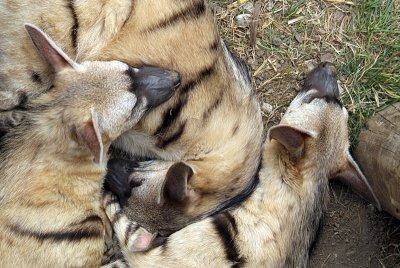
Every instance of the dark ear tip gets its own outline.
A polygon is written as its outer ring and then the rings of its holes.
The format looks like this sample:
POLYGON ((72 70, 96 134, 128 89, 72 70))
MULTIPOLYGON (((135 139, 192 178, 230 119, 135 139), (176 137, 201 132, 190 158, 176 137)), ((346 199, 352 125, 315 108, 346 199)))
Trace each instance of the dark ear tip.
POLYGON ((30 31, 35 30, 38 28, 34 25, 29 23, 24 23, 24 24, 25 29, 29 32, 30 31))

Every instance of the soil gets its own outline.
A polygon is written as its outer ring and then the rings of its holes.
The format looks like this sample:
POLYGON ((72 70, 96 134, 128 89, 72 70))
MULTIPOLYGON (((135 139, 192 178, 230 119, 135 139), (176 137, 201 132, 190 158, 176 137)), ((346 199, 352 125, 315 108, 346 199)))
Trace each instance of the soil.
POLYGON ((321 267, 388 267, 400 267, 400 221, 392 217, 385 212, 379 212, 372 206, 344 186, 336 183, 331 183, 331 197, 315 247, 311 255, 311 263, 310 267, 314 268, 321 267))

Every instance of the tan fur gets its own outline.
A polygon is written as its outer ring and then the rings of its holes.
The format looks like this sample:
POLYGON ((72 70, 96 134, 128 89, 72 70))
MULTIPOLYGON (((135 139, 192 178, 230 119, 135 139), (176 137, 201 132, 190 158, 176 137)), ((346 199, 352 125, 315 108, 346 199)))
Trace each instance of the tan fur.
POLYGON ((0 68, 0 107, 7 109, 17 105, 24 96, 32 97, 46 90, 50 85, 51 72, 32 52, 27 39, 21 32, 20 25, 27 21, 35 23, 46 30, 68 54, 74 55, 76 60, 105 60, 116 59, 132 65, 148 64, 160 66, 175 70, 181 74, 182 86, 171 100, 151 112, 134 128, 116 142, 116 146, 135 155, 176 162, 183 161, 193 169, 194 174, 189 183, 198 194, 195 198, 186 200, 181 212, 190 219, 214 210, 223 202, 232 198, 245 189, 257 169, 261 147, 262 122, 258 103, 243 69, 234 61, 217 34, 212 13, 204 0, 185 0, 101 1, 97 0, 79 1, 28 1, 2 0, 0 4, 0 16, 3 27, 0 31, 0 50, 2 54, 0 68))
POLYGON ((22 122, 5 136, 1 144, 0 165, 0 256, 2 267, 99 267, 104 248, 105 225, 108 221, 100 205, 102 184, 106 169, 106 152, 111 142, 137 122, 148 108, 146 104, 152 100, 143 96, 139 98, 131 91, 138 92, 140 88, 132 88, 135 71, 129 72, 129 65, 119 62, 84 62, 80 64, 73 62, 54 44, 38 29, 28 25, 27 29, 35 45, 52 68, 56 71, 52 88, 46 93, 30 102, 27 114, 22 122))
MULTIPOLYGON (((302 91, 291 104, 279 125, 270 129, 269 136, 263 148, 261 169, 257 175, 260 181, 257 187, 250 197, 240 205, 188 226, 169 236, 163 245, 146 253, 131 253, 124 244, 126 231, 117 232, 126 259, 132 267, 307 267, 311 245, 315 238, 328 192, 328 180, 347 169, 354 177, 361 179, 362 175, 348 152, 349 146, 347 124, 348 115, 346 109, 340 106, 339 101, 325 100, 322 95, 308 102, 309 98, 314 96, 315 90, 302 91)), ((143 182, 143 189, 160 187, 155 180, 143 182)), ((109 216, 121 209, 117 206, 106 206, 106 212, 109 216)), ((336 85, 336 79, 329 73, 325 75, 336 85)), ((144 192, 144 196, 151 193, 155 199, 157 190, 144 192)), ((123 224, 117 224, 120 231, 124 229, 123 224)))

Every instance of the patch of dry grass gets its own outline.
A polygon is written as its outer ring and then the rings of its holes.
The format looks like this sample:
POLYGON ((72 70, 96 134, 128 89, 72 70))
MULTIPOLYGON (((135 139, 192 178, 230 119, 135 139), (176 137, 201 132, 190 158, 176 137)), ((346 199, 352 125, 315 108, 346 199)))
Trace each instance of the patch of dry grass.
POLYGON ((287 106, 299 88, 305 73, 322 61, 334 62, 338 70, 338 75, 343 93, 343 100, 350 113, 350 124, 352 143, 355 144, 360 130, 365 124, 367 118, 377 110, 391 103, 400 101, 400 78, 399 74, 400 40, 400 5, 398 0, 374 0, 352 1, 343 0, 307 1, 271 0, 257 1, 260 5, 260 14, 258 18, 257 36, 254 48, 250 43, 251 21, 244 26, 239 26, 237 16, 244 13, 251 20, 254 5, 253 1, 240 0, 236 1, 221 1, 210 1, 214 8, 221 34, 225 38, 236 53, 249 64, 253 73, 255 87, 263 104, 263 114, 266 127, 278 123, 287 106))

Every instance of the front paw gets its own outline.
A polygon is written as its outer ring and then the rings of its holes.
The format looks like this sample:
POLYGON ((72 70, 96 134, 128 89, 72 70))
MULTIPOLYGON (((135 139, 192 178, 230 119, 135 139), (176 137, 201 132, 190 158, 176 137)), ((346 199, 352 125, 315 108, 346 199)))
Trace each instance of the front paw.
POLYGON ((116 196, 109 192, 105 192, 103 195, 103 207, 107 216, 110 221, 119 241, 121 246, 125 248, 130 252, 139 252, 146 251, 154 247, 154 245, 158 245, 157 234, 148 232, 147 230, 140 226, 139 226, 137 222, 129 220, 123 212, 119 204, 118 199, 116 196))

